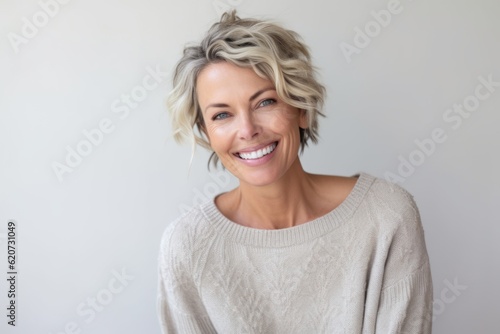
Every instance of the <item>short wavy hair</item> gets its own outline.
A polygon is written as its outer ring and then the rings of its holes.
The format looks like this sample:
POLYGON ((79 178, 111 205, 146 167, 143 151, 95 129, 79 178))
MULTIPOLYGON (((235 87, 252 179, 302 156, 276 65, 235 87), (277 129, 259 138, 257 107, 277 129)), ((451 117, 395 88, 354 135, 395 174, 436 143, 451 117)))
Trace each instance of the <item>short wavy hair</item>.
MULTIPOLYGON (((173 78, 173 88, 167 99, 167 107, 171 115, 174 138, 179 144, 188 138, 193 143, 193 155, 197 143, 211 151, 210 144, 203 130, 204 122, 197 98, 196 89, 197 78, 202 70, 210 64, 225 61, 241 67, 251 68, 261 77, 273 82, 279 98, 289 105, 306 111, 308 127, 300 130, 300 153, 310 141, 318 143, 318 115, 324 116, 322 110, 325 97, 325 87, 316 80, 316 69, 312 64, 309 50, 297 33, 271 22, 254 19, 241 19, 234 10, 223 14, 219 22, 213 24, 200 44, 185 46, 182 57, 175 67, 173 78)), ((213 164, 217 166, 218 158, 213 151, 208 163, 212 160, 213 164)))

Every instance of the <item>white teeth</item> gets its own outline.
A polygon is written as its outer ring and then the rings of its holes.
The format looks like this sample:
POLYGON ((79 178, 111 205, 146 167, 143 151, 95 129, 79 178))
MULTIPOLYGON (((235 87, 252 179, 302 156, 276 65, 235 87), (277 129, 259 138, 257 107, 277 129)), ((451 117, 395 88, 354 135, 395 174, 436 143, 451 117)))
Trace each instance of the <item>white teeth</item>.
POLYGON ((239 153, 239 156, 243 159, 247 160, 254 159, 258 159, 263 157, 264 156, 273 152, 276 147, 276 143, 274 143, 262 149, 248 153, 239 153))

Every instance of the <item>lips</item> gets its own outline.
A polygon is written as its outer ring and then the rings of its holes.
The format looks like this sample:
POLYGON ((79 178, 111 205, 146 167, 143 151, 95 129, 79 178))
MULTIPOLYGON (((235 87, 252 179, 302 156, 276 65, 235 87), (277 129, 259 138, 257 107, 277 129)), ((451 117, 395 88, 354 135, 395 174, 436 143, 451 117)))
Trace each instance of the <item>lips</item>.
POLYGON ((251 151, 241 152, 237 152, 235 155, 242 159, 247 160, 254 160, 259 159, 273 152, 277 146, 278 142, 274 142, 262 148, 251 151))

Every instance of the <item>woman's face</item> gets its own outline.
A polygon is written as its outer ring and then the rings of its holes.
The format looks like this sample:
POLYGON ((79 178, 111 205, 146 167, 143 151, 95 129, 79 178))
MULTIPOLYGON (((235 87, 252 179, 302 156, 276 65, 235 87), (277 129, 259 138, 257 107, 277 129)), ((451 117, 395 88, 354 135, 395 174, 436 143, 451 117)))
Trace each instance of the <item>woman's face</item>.
POLYGON ((198 75, 197 86, 198 99, 205 125, 205 131, 211 146, 225 167, 242 182, 254 185, 264 185, 272 183, 284 175, 298 158, 298 152, 300 145, 300 136, 299 127, 306 128, 307 124, 305 112, 289 105, 279 99, 273 83, 269 80, 261 78, 250 68, 243 68, 227 62, 221 62, 209 65, 198 75))

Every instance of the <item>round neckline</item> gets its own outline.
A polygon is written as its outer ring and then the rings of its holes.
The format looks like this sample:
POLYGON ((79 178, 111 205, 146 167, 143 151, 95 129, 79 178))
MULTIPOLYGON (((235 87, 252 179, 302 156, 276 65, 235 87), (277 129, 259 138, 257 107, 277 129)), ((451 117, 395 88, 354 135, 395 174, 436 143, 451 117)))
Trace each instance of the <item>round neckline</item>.
POLYGON ((335 208, 324 215, 302 224, 286 228, 276 230, 260 229, 244 226, 232 221, 222 214, 215 204, 215 197, 200 206, 201 210, 208 222, 216 229, 216 233, 228 240, 237 243, 259 247, 285 247, 305 242, 318 237, 337 228, 348 220, 354 213, 364 197, 366 193, 375 179, 375 177, 369 174, 361 172, 353 188, 347 197, 335 208))

